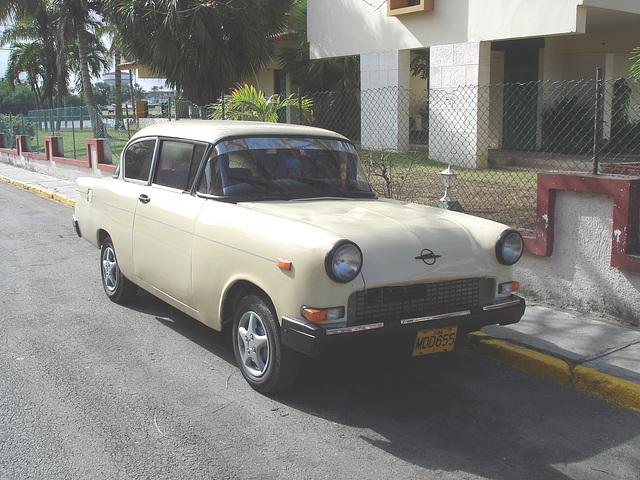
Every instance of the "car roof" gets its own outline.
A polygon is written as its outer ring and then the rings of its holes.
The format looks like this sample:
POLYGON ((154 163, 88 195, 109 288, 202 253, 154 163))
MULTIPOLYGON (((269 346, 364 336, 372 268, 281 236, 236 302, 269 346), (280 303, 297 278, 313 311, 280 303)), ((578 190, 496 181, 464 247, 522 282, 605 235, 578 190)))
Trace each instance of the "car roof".
POLYGON ((326 137, 342 140, 348 140, 343 136, 334 132, 320 128, 300 125, 247 121, 205 120, 180 120, 176 121, 169 121, 152 125, 142 129, 133 136, 132 140, 143 137, 156 136, 186 139, 214 143, 223 138, 239 136, 299 136, 326 137))

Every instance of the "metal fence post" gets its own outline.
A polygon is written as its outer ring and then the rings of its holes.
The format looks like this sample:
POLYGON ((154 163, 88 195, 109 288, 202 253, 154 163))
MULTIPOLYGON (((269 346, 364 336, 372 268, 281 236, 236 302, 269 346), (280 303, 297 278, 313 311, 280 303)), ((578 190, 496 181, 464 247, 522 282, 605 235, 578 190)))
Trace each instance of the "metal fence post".
POLYGON ((597 176, 599 167, 599 154, 598 149, 603 132, 602 131, 602 91, 603 87, 602 68, 597 68, 596 71, 595 87, 596 87, 595 103, 594 126, 593 149, 593 174, 597 176))
POLYGON ((74 158, 77 158, 76 146, 75 125, 75 117, 73 113, 75 111, 73 110, 78 111, 77 107, 71 107, 72 134, 73 144, 74 154, 74 158))
POLYGON ((303 120, 302 105, 302 101, 300 92, 300 88, 299 86, 297 90, 298 98, 299 118, 299 122, 301 125, 304 124, 303 120))

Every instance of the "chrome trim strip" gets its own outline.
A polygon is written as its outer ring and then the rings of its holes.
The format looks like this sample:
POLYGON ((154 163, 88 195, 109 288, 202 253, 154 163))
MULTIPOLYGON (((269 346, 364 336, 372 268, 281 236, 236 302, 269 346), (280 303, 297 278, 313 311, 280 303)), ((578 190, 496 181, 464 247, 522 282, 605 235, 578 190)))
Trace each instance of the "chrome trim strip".
POLYGON ((72 224, 76 234, 77 234, 78 237, 82 237, 78 222, 76 217, 75 214, 72 214, 72 224))
POLYGON ((509 301, 497 304, 489 305, 483 307, 483 311, 488 311, 500 309, 513 306, 516 306, 520 304, 520 300, 511 300, 509 301))
POLYGON ((329 329, 326 330, 326 335, 331 335, 357 332, 364 331, 381 328, 385 325, 382 322, 380 323, 363 325, 350 327, 329 329))
POLYGON ((443 319, 462 316, 466 316, 471 315, 471 310, 464 310, 466 311, 461 311, 429 316, 425 317, 420 317, 408 319, 401 320, 401 324, 404 325, 422 322, 443 319))
POLYGON ((281 319, 283 320, 283 323, 285 319, 290 322, 295 324, 298 326, 311 330, 316 331, 320 329, 321 328, 316 325, 294 318, 285 316, 281 319))

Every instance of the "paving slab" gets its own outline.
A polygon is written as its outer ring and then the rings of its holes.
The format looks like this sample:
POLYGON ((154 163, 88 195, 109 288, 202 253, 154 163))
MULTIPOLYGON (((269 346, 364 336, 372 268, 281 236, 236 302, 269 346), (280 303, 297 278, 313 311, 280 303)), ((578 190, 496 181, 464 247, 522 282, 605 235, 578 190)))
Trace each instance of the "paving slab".
POLYGON ((635 329, 609 323, 569 312, 556 310, 536 304, 528 305, 521 321, 517 324, 506 326, 491 326, 483 328, 483 332, 493 336, 505 339, 514 340, 522 344, 580 363, 597 359, 624 348, 640 343, 640 331, 635 329))
POLYGON ((631 381, 640 385, 640 343, 638 343, 611 353, 603 357, 584 362, 582 365, 591 368, 598 370, 605 373, 631 381))
POLYGON ((55 194, 65 198, 61 199, 56 198, 56 200, 68 200, 61 202, 67 204, 75 199, 75 181, 60 179, 54 177, 0 162, 0 177, 4 177, 12 183, 18 184, 19 183, 25 184, 25 188, 32 190, 41 190, 55 194))

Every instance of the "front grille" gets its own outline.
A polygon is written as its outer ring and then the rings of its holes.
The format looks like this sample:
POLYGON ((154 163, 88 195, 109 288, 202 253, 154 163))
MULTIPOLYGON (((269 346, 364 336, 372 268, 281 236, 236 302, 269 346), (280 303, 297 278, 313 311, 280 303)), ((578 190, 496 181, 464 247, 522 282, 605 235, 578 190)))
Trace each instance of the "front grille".
POLYGON ((348 326, 421 317, 459 311, 479 306, 480 302, 480 279, 472 278, 433 283, 419 284, 404 286, 383 287, 356 292, 350 297, 348 312, 348 326))

